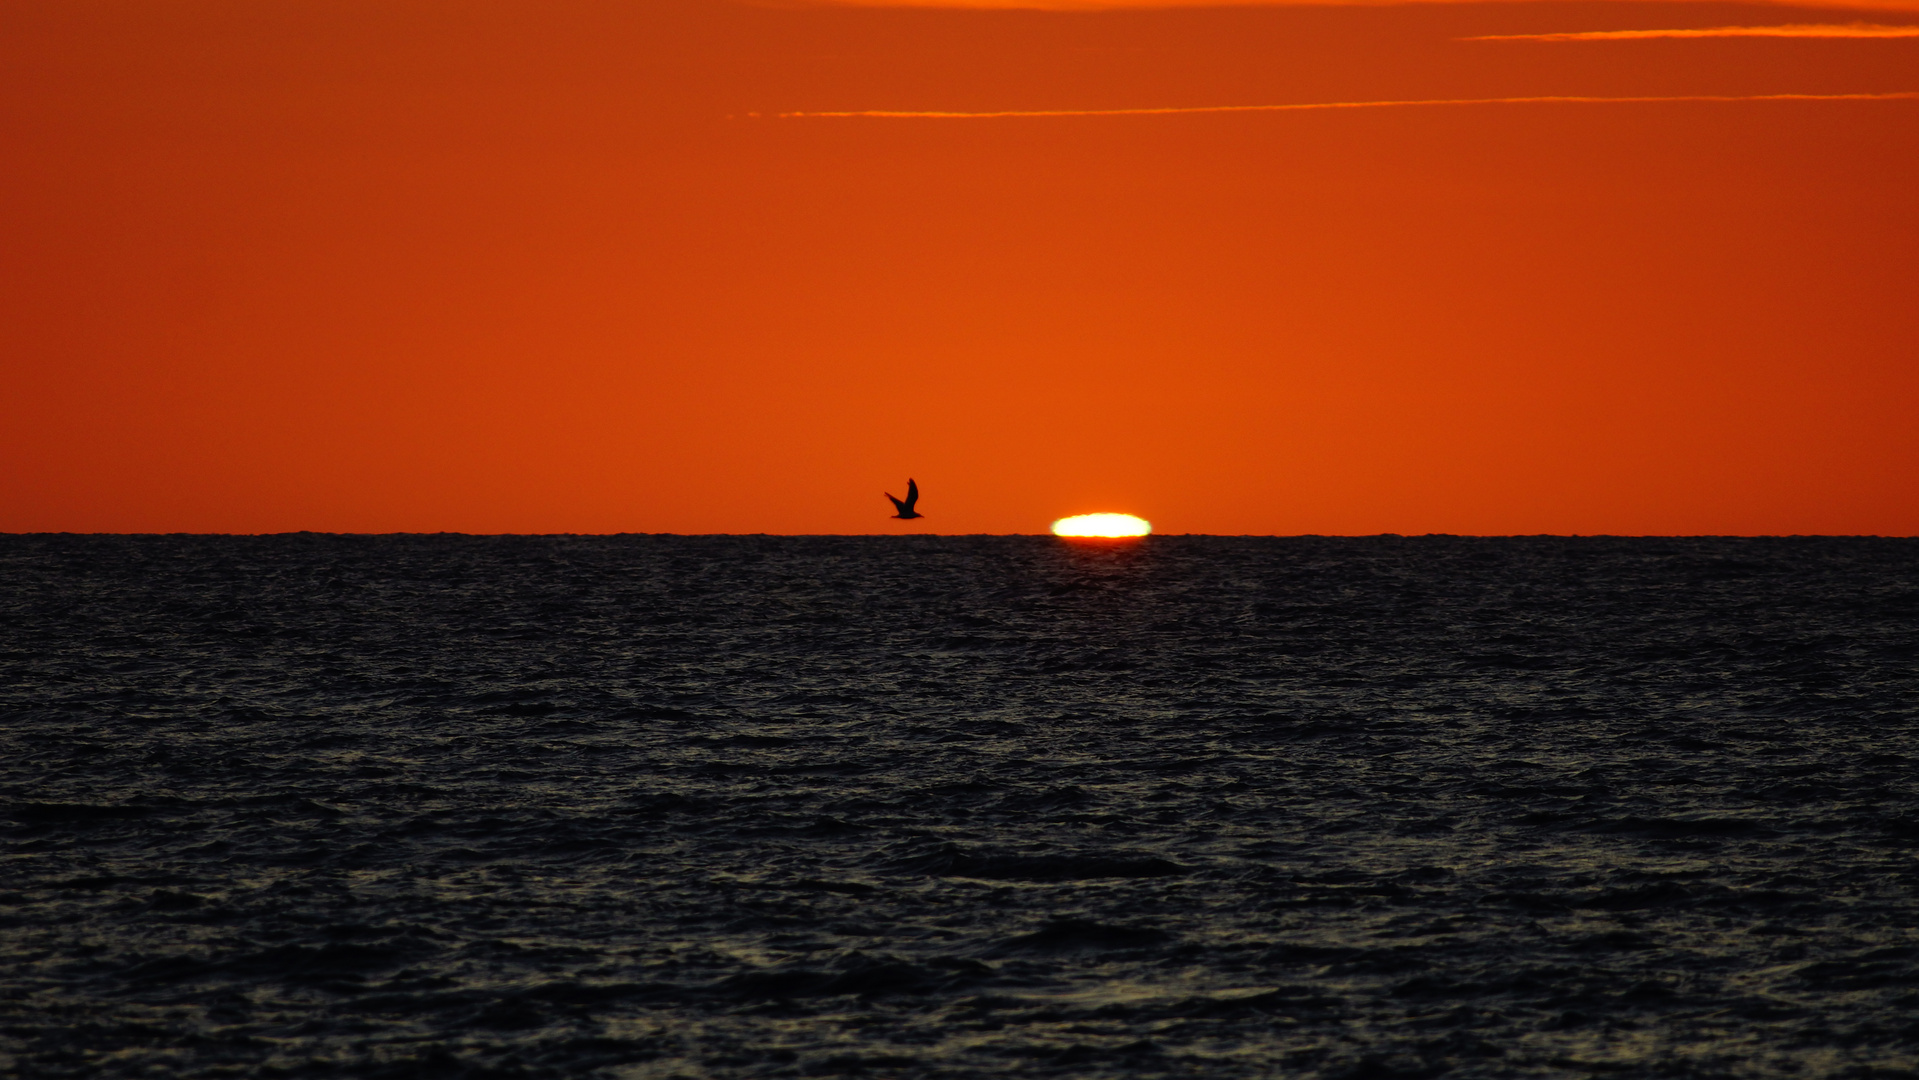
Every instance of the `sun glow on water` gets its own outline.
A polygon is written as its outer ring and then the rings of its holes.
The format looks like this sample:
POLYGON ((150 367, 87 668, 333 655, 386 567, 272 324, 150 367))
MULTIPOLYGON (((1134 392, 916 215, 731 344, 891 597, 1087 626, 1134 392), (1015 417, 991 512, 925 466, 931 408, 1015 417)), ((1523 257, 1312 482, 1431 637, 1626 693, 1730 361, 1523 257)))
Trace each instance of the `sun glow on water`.
POLYGON ((1150 522, 1134 515, 1117 513, 1094 513, 1063 518, 1053 522, 1052 531, 1056 536, 1080 538, 1124 538, 1145 536, 1151 532, 1150 522))

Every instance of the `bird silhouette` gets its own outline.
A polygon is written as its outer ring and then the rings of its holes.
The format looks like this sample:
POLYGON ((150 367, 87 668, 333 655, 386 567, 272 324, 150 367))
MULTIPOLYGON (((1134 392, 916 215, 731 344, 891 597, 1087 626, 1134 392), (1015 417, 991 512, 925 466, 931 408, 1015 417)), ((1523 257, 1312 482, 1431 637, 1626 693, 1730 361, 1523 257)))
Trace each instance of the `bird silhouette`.
POLYGON ((894 505, 898 512, 893 517, 900 519, 913 519, 923 517, 915 509, 919 494, 916 482, 909 477, 907 497, 902 500, 887 493, 887 497, 894 505))

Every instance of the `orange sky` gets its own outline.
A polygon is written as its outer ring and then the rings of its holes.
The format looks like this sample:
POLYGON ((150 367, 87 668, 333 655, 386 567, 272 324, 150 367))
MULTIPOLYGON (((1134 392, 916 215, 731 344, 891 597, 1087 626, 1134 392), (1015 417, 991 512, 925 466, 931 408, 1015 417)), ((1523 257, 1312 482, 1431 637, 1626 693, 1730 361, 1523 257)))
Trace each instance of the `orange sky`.
POLYGON ((0 0, 0 531, 1038 532, 1067 512, 1130 510, 1170 533, 1919 533, 1919 100, 1477 104, 1310 111, 976 119, 779 117, 789 112, 1089 110, 1439 99, 1877 94, 1919 90, 1919 38, 1888 33, 1462 41, 1468 37, 1780 26, 1915 26, 1919 11, 1682 3, 1481 3, 1052 12, 742 5, 711 0, 0 0), (923 486, 923 522, 887 519, 908 474, 923 486))

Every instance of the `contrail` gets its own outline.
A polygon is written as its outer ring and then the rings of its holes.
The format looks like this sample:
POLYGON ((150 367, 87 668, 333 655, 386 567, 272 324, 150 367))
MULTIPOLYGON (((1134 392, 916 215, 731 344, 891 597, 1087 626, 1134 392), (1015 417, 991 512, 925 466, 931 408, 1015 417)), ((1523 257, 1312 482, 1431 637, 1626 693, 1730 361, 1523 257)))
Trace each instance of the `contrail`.
POLYGON ((1732 26, 1679 29, 1643 29, 1473 36, 1457 39, 1464 41, 1522 41, 1553 42, 1744 37, 1846 39, 1919 38, 1919 25, 1883 25, 1853 23, 1849 24, 1793 24, 1766 26, 1732 26))
POLYGON ((1919 90, 1880 93, 1632 96, 1537 96, 1461 99, 1427 99, 1324 102, 1258 105, 1232 105, 1134 108, 971 111, 900 110, 797 111, 774 114, 779 118, 975 119, 1150 116, 1225 113, 1282 112, 1417 107, 1519 104, 1649 103, 1711 103, 1815 101, 1819 102, 1919 100, 1919 90))
MULTIPOLYGON (((1255 8, 1344 6, 1377 7, 1457 2, 1453 0, 746 0, 761 6, 815 8, 819 7, 949 9, 980 11, 1030 10, 1068 12, 1142 11, 1222 7, 1250 7, 1255 8)), ((1919 0, 1751 0, 1756 3, 1803 8, 1820 8, 1861 11, 1919 11, 1919 0)))

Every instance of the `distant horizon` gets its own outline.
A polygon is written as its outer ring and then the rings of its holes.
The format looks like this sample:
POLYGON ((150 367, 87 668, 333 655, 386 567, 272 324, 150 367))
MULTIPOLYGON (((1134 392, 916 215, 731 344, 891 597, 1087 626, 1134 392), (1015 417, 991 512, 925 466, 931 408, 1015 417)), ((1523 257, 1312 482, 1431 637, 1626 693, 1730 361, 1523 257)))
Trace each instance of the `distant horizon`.
POLYGON ((1055 540, 1061 543, 1118 546, 1161 538, 1285 539, 1649 539, 1739 539, 1743 540, 1790 539, 1919 539, 1919 534, 1855 533, 1673 533, 1467 533, 1445 532, 1405 533, 1243 533, 1155 532, 1149 536, 1111 538, 1061 537, 1048 533, 949 533, 925 531, 893 533, 653 532, 508 532, 408 531, 366 532, 311 530, 291 530, 271 532, 78 532, 72 531, 0 532, 3 537, 193 537, 262 538, 309 536, 380 538, 385 537, 570 538, 667 537, 697 538, 740 537, 865 539, 962 538, 1027 538, 1055 540))

